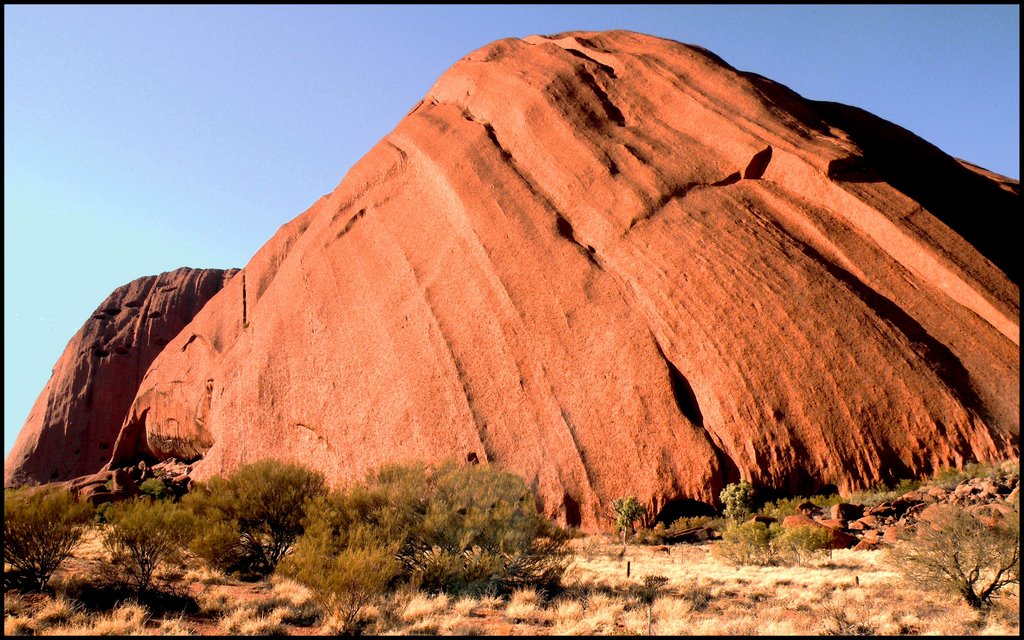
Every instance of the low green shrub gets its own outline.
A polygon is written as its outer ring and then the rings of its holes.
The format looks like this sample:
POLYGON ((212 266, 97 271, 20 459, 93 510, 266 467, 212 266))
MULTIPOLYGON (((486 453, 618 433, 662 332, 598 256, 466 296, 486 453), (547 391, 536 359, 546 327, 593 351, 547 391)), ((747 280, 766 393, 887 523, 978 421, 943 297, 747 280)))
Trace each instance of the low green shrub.
POLYGON ((173 560, 184 549, 192 535, 195 525, 192 516, 178 505, 157 502, 144 499, 138 499, 119 503, 107 511, 109 523, 103 537, 104 548, 110 553, 110 563, 122 579, 141 593, 149 589, 154 571, 163 562, 173 560))
POLYGON ((144 480, 139 486, 140 494, 156 499, 163 499, 171 497, 173 495, 169 489, 161 479, 155 477, 144 480))
POLYGON ((464 466, 446 464, 432 470, 425 467, 388 467, 370 477, 367 484, 319 498, 309 507, 305 524, 307 531, 296 546, 295 552, 282 566, 282 573, 322 593, 340 593, 332 584, 351 585, 348 563, 364 567, 372 558, 383 576, 392 570, 384 560, 391 557, 397 563, 388 588, 407 583, 432 593, 505 595, 521 588, 552 589, 557 587, 568 561, 565 545, 569 534, 556 528, 537 510, 534 496, 521 478, 486 465, 464 466), (330 565, 329 574, 318 574, 319 568, 330 565), (348 558, 341 564, 334 563, 336 557, 348 558))
POLYGON ((193 542, 193 551, 216 569, 261 575, 270 574, 302 533, 307 501, 321 496, 326 492, 324 475, 307 468, 270 459, 266 459, 242 467, 229 478, 212 478, 196 487, 181 502, 206 525, 193 542), (237 531, 237 538, 231 539, 237 531))
POLYGON ((92 507, 87 503, 78 502, 72 495, 62 489, 23 489, 4 492, 4 540, 5 588, 8 582, 25 581, 28 588, 43 590, 53 573, 81 542, 82 537, 89 527, 93 516, 92 507), (7 564, 15 571, 8 576, 7 564))
POLYGON ((777 550, 771 541, 781 532, 781 528, 775 524, 768 526, 761 522, 749 521, 743 523, 730 525, 722 534, 723 539, 713 547, 713 554, 727 562, 738 565, 758 565, 765 566, 775 564, 779 560, 777 550))
POLYGON ((819 526, 797 526, 783 529, 771 542, 776 551, 780 562, 788 564, 803 564, 828 553, 831 541, 831 533, 829 529, 819 526))

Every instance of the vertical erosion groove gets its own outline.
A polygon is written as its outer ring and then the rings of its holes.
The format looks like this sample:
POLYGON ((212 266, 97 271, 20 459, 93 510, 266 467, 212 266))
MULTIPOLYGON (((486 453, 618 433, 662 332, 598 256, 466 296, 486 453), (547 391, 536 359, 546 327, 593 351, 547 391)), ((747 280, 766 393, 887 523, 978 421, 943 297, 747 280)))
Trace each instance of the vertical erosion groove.
POLYGON ((241 280, 242 286, 242 312, 243 328, 248 327, 247 316, 247 311, 246 288, 246 277, 243 271, 241 280))

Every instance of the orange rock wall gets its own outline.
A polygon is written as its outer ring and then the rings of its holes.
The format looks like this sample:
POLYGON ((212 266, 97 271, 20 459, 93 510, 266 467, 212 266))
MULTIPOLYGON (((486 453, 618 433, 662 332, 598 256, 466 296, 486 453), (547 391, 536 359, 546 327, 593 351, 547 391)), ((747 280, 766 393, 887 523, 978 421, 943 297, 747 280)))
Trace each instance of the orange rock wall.
POLYGON ((634 494, 665 519, 716 501, 723 485, 741 478, 781 491, 853 490, 951 464, 1019 456, 1019 271, 1007 233, 1019 216, 1019 184, 957 161, 900 128, 852 107, 807 101, 779 84, 732 68, 702 49, 626 31, 500 40, 459 60, 399 124, 350 171, 336 190, 283 228, 163 351, 144 379, 113 454, 114 464, 142 457, 197 459, 196 478, 221 474, 266 456, 311 464, 339 485, 385 463, 474 457, 517 472, 536 487, 545 512, 574 526, 604 528, 612 499, 634 494))

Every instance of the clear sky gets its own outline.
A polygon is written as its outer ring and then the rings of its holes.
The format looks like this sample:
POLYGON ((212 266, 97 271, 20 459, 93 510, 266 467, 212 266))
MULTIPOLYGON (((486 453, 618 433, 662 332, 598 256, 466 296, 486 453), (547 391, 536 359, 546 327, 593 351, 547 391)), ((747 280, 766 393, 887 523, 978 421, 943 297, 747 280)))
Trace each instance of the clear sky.
POLYGON ((1019 178, 1019 6, 867 6, 845 7, 698 6, 332 7, 169 7, 4 7, 4 458, 69 338, 113 289, 138 277, 181 267, 242 267, 275 230, 336 186, 349 167, 404 116, 451 63, 498 38, 576 30, 629 29, 706 47, 737 68, 765 75, 809 98, 856 105, 911 130, 951 154, 1014 178, 1019 178))

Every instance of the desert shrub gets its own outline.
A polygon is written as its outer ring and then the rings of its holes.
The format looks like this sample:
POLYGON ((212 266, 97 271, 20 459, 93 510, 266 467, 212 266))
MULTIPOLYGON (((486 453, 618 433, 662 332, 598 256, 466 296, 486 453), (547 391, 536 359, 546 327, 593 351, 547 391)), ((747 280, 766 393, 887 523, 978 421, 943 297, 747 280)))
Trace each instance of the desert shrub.
POLYGON ((141 593, 149 589, 154 571, 163 562, 174 559, 185 546, 192 535, 194 524, 192 517, 177 505, 156 502, 140 499, 118 504, 107 513, 110 523, 103 537, 104 548, 111 554, 110 562, 124 580, 141 593))
POLYGON ((714 598, 714 594, 709 586, 698 581, 694 581, 683 586, 680 591, 680 596, 684 601, 688 602, 694 611, 704 611, 709 607, 714 598))
POLYGON ((344 502, 321 498, 312 505, 305 533, 296 544, 294 552, 280 564, 280 573, 308 587, 322 608, 336 623, 342 633, 351 635, 359 633, 361 612, 383 595, 391 582, 398 574, 400 567, 396 558, 398 545, 383 538, 383 531, 375 527, 348 521, 347 514, 337 510, 346 506, 344 502))
POLYGON ((821 555, 830 549, 830 529, 818 526, 797 526, 784 529, 776 536, 771 541, 780 561, 787 563, 801 564, 821 555))
POLYGON ((781 498, 775 501, 766 503, 759 509, 758 514, 774 518, 781 520, 786 517, 797 513, 797 506, 807 499, 800 496, 786 498, 781 498))
POLYGON ((831 603, 823 606, 820 615, 823 621, 820 635, 833 636, 872 636, 879 635, 879 630, 877 626, 862 616, 854 617, 848 607, 838 603, 831 603))
POLYGON ((720 518, 716 518, 709 516, 693 516, 689 517, 681 517, 671 523, 667 529, 668 533, 674 533, 698 527, 705 527, 714 528, 719 527, 725 523, 720 518))
POLYGON ((972 607, 979 609, 988 606, 992 597, 1005 587, 1019 583, 1019 514, 1015 512, 1011 516, 995 523, 986 523, 970 513, 951 506, 937 507, 929 518, 920 522, 914 537, 899 543, 891 552, 893 563, 911 580, 928 588, 949 590, 957 593, 972 607))
POLYGON ((4 541, 5 585, 16 576, 8 575, 6 567, 10 565, 19 578, 25 580, 29 588, 43 590, 51 575, 79 544, 92 519, 92 507, 88 504, 79 502, 67 492, 57 489, 26 491, 4 491, 4 541))
POLYGON ((658 523, 652 528, 641 528, 634 536, 633 541, 638 544, 645 545, 660 545, 664 544, 668 530, 664 523, 658 523))
POLYGON ((142 494, 155 499, 164 499, 172 496, 171 492, 162 480, 154 477, 144 480, 139 486, 139 490, 142 494))
MULTIPOLYGON (((389 467, 370 477, 367 485, 321 497, 310 507, 306 521, 307 533, 296 547, 296 553, 281 568, 287 575, 321 593, 339 594, 346 589, 354 590, 359 580, 369 580, 368 591, 376 592, 382 581, 389 588, 408 583, 431 593, 503 594, 527 587, 550 589, 557 585, 568 561, 564 547, 568 536, 537 512, 534 497, 522 479, 489 466, 458 466, 449 464, 430 470, 424 467, 389 467)), ((354 601, 349 609, 358 609, 359 603, 354 601)))
POLYGON ((923 482, 917 479, 900 479, 892 490, 899 495, 901 495, 918 489, 922 486, 923 482))
POLYGON ((631 590, 632 594, 646 610, 647 626, 647 636, 651 635, 652 625, 652 610, 654 603, 662 594, 669 580, 666 576, 658 575, 648 575, 643 578, 639 584, 633 586, 631 590))
POLYGON ((115 504, 111 502, 106 502, 95 506, 94 513, 94 521, 101 524, 108 522, 107 513, 115 504))
POLYGON ((740 482, 727 485, 720 493, 720 499, 723 504, 723 510, 725 517, 736 522, 742 520, 752 513, 754 502, 754 493, 752 485, 745 480, 740 482))
POLYGON ((781 528, 776 525, 768 526, 760 522, 751 521, 738 524, 733 524, 722 533, 723 539, 713 547, 713 554, 730 563, 740 565, 774 565, 778 559, 777 550, 771 541, 781 533, 781 528))
POLYGON ((233 520, 214 518, 212 522, 204 522, 204 527, 198 528, 189 545, 189 549, 215 571, 223 572, 241 568, 244 554, 244 548, 237 521, 233 520))
POLYGON ((193 551, 217 569, 224 571, 236 571, 270 574, 302 533, 307 501, 325 493, 324 476, 320 473, 297 465, 266 459, 242 467, 230 478, 213 478, 197 487, 184 498, 183 503, 202 521, 208 525, 197 535, 192 545, 193 551))
MULTIPOLYGON (((935 471, 932 479, 935 484, 949 491, 962 481, 975 478, 990 477, 995 477, 1004 472, 1004 465, 1007 470, 1012 470, 1013 461, 1001 463, 981 463, 977 462, 969 463, 959 468, 941 468, 935 471)), ((1017 469, 1019 474, 1019 464, 1017 469)))
POLYGON ((824 495, 816 495, 809 497, 800 496, 784 497, 771 502, 766 502, 758 509, 757 513, 762 515, 780 520, 786 517, 798 513, 797 506, 804 502, 809 502, 824 510, 840 502, 850 502, 850 498, 844 498, 835 493, 824 495))

